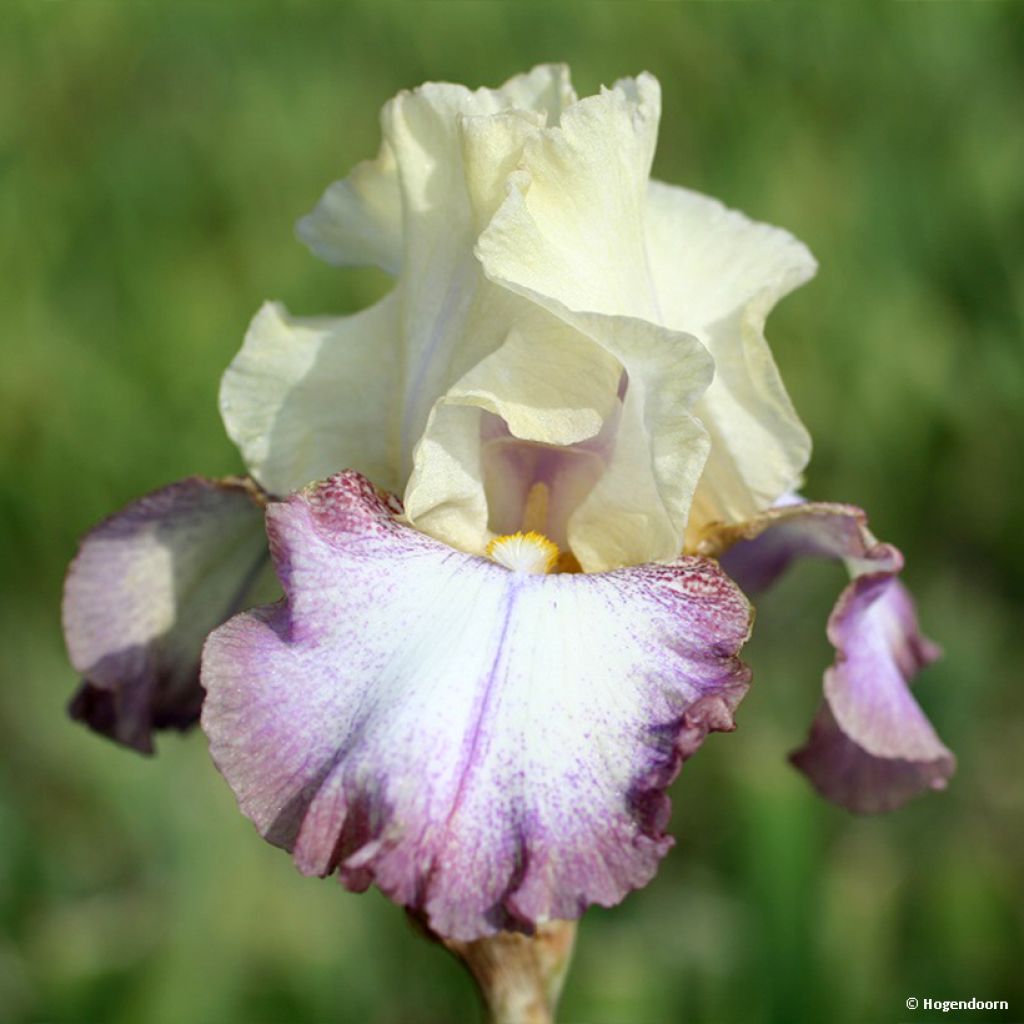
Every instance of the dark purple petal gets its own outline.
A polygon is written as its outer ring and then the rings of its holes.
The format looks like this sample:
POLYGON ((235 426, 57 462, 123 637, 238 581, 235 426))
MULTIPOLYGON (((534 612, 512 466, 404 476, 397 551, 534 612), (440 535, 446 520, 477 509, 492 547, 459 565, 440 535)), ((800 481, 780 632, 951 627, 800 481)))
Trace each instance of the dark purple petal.
POLYGON ((870 812, 894 809, 922 791, 943 788, 955 767, 955 758, 941 742, 908 688, 918 671, 939 656, 939 649, 920 634, 912 598, 896 577, 904 563, 898 549, 876 540, 869 530, 865 513, 856 507, 838 504, 789 502, 745 523, 714 529, 698 544, 699 553, 720 556, 723 568, 747 590, 765 589, 798 557, 820 557, 844 562, 853 579, 838 600, 827 627, 837 657, 824 676, 824 700, 806 745, 791 758, 824 796, 853 811, 870 812))
POLYGON ((208 694, 202 718, 213 756, 246 813, 269 841, 291 850, 300 871, 322 877, 336 871, 350 890, 375 884, 391 898, 424 916, 437 934, 466 941, 504 929, 528 931, 545 918, 576 918, 588 904, 610 905, 649 881, 672 840, 663 833, 669 812, 664 790, 710 731, 732 729, 734 708, 747 688, 748 672, 736 656, 749 631, 749 604, 712 561, 696 558, 599 574, 526 575, 452 549, 396 521, 396 509, 357 474, 345 473, 268 508, 268 534, 287 602, 239 615, 213 633, 204 648, 203 682, 208 694))
POLYGON ((131 503, 86 534, 65 580, 63 608, 64 634, 71 662, 84 679, 69 708, 72 717, 116 741, 144 753, 152 753, 154 729, 184 729, 197 721, 203 697, 198 675, 201 646, 209 631, 249 604, 273 595, 261 499, 246 480, 218 481, 195 477, 172 484, 131 503))

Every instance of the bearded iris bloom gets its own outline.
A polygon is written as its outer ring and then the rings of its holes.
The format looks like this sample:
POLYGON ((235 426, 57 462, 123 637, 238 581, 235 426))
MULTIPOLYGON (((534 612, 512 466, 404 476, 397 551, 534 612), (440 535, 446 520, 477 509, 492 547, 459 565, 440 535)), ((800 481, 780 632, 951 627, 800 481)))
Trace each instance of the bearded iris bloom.
POLYGON ((874 539, 860 509, 796 498, 811 449, 763 335, 773 304, 813 275, 817 264, 798 240, 696 193, 650 179, 660 112, 659 85, 645 74, 579 101, 564 67, 540 67, 493 90, 430 83, 385 105, 380 153, 329 188, 297 232, 317 255, 337 265, 374 264, 395 275, 395 287, 375 306, 347 318, 298 318, 274 303, 259 311, 221 385, 221 414, 251 473, 246 481, 187 480, 138 501, 88 535, 69 573, 63 613, 71 660, 85 678, 73 713, 122 742, 148 751, 153 729, 202 719, 215 762, 264 838, 291 851, 303 873, 338 876, 352 890, 375 884, 440 934, 461 941, 577 916, 591 903, 610 905, 650 880, 667 848, 668 786, 710 731, 729 731, 750 677, 738 655, 752 624, 748 600, 801 555, 841 560, 852 576, 827 625, 836 655, 808 741, 792 758, 824 796, 857 811, 887 810, 948 779, 955 763, 909 691, 910 679, 939 652, 920 633, 897 549, 874 539), (284 598, 273 598, 265 541, 284 598))

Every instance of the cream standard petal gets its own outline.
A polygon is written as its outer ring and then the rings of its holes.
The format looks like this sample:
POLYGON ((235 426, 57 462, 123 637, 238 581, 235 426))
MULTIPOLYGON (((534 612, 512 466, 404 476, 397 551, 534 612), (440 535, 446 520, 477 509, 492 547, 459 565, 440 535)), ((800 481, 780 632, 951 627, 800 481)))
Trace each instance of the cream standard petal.
POLYGON ((565 109, 577 102, 577 97, 572 85, 569 67, 565 64, 542 64, 535 67, 528 72, 513 76, 500 86, 497 91, 510 106, 517 109, 539 112, 545 115, 549 124, 556 124, 565 109))
POLYGON ((400 400, 400 367, 397 296, 393 293, 374 306, 347 318, 300 318, 290 316, 281 304, 267 303, 253 319, 242 348, 221 379, 220 410, 229 436, 238 445, 254 477, 271 493, 282 495, 348 466, 360 469, 384 486, 397 487, 398 473, 395 430, 400 400))
POLYGON ((513 191, 480 240, 478 249, 489 275, 556 300, 571 310, 629 314, 696 335, 709 346, 716 361, 716 380, 695 410, 710 432, 711 454, 695 503, 694 518, 702 524, 713 518, 734 519, 760 510, 796 483, 809 455, 809 438, 794 412, 763 337, 764 320, 777 299, 813 273, 815 263, 805 248, 785 232, 754 223, 701 196, 647 182, 658 117, 657 85, 647 75, 580 103, 564 114, 559 126, 530 139, 524 148, 523 170, 513 181, 513 191))
POLYGON ((472 92, 457 86, 428 86, 392 100, 384 119, 401 167, 406 216, 404 271, 399 284, 404 359, 403 406, 399 433, 403 473, 411 470, 413 449, 424 431, 433 403, 463 374, 502 344, 524 305, 487 283, 472 250, 480 225, 500 201, 505 177, 520 154, 524 139, 539 126, 539 117, 518 112, 500 113, 493 109, 505 100, 492 90, 472 92))
POLYGON ((641 319, 562 312, 583 331, 617 356, 628 376, 620 421, 608 467, 568 522, 570 546, 583 568, 590 572, 676 557, 680 553, 691 501, 708 453, 708 437, 701 423, 689 411, 712 377, 713 367, 709 355, 695 338, 663 329, 641 319))
MULTIPOLYGON (((402 264, 403 230, 402 195, 397 166, 391 146, 385 141, 376 159, 359 163, 346 178, 331 184, 313 210, 299 220, 296 226, 297 235, 316 254, 328 262, 338 265, 377 265, 389 273, 398 274, 402 264)), ((576 101, 567 65, 540 65, 529 72, 512 77, 496 90, 482 90, 472 93, 460 86, 439 86, 448 93, 441 98, 447 104, 456 95, 456 105, 479 113, 508 108, 535 112, 555 124, 562 110, 576 101)))
MULTIPOLYGON (((503 507, 515 494, 520 507, 531 485, 538 481, 555 490, 558 501, 581 468, 572 448, 597 436, 617 411, 622 365, 598 345, 546 311, 523 300, 516 300, 522 308, 505 343, 461 378, 434 407, 415 453, 414 468, 405 496, 406 517, 420 529, 460 549, 482 553, 496 529, 505 533, 523 526, 514 516, 510 524, 503 507), (550 455, 542 468, 533 463, 539 479, 518 474, 501 489, 508 499, 499 501, 494 491, 487 493, 485 413, 498 418, 505 426, 509 439, 543 447, 550 455), (557 467, 554 460, 565 454, 557 467)), ((549 526, 549 532, 559 535, 561 531, 549 526)))
MULTIPOLYGON (((311 334, 322 326, 318 321, 295 321, 279 310, 261 314, 224 384, 229 433, 240 445, 254 475, 278 491, 354 463, 372 472, 386 462, 387 474, 376 478, 399 488, 412 469, 412 453, 436 400, 463 374, 502 344, 524 303, 485 282, 471 247, 503 197, 505 179, 518 162, 525 139, 575 101, 565 66, 543 66, 509 80, 500 88, 471 91, 460 85, 430 83, 395 97, 382 111, 383 144, 378 159, 360 164, 347 180, 333 184, 315 210, 298 224, 299 235, 319 254, 336 263, 374 262, 401 276, 386 311, 390 320, 386 356, 377 341, 365 359, 382 361, 386 395, 371 381, 364 400, 329 402, 330 368, 346 371, 340 349, 311 334), (329 349, 336 359, 332 367, 310 369, 329 349), (368 443, 372 449, 361 459, 338 457, 368 443), (318 394, 310 402, 310 371, 316 374, 318 394), (303 333, 299 344, 282 343, 286 334, 303 333), (293 457, 286 447, 293 440, 300 444, 293 457), (376 423, 363 413, 378 412, 376 423)), ((356 319, 336 322, 355 340, 365 325, 356 319)))
POLYGON ((700 530, 712 521, 736 522, 754 515, 796 486, 810 456, 811 439, 794 410, 764 336, 765 319, 778 300, 813 276, 817 265, 807 248, 786 231, 756 222, 704 195, 652 181, 648 192, 647 241, 649 260, 662 316, 667 325, 696 334, 709 349, 715 361, 716 377, 696 409, 711 436, 711 453, 694 502, 691 530, 700 530))
MULTIPOLYGON (((636 85, 630 83, 562 110, 559 126, 541 130, 543 118, 520 112, 502 113, 510 100, 499 91, 469 91, 459 86, 431 85, 395 98, 384 111, 385 134, 398 162, 405 212, 405 261, 402 281, 403 329, 408 356, 406 412, 402 432, 404 451, 410 451, 437 396, 506 338, 508 327, 522 307, 505 307, 480 278, 480 266, 472 250, 482 224, 497 210, 477 249, 485 265, 497 262, 497 254, 488 254, 487 238, 496 233, 495 248, 518 248, 516 259, 531 272, 526 288, 546 282, 547 268, 534 262, 542 247, 526 238, 527 224, 505 195, 505 181, 519 161, 530 169, 532 186, 521 198, 524 206, 538 197, 553 216, 565 207, 577 210, 570 250, 556 253, 566 280, 586 271, 587 258, 598 258, 607 245, 595 249, 593 229, 625 203, 638 258, 643 258, 642 234, 646 179, 656 131, 658 92, 655 80, 643 76, 636 85), (612 159, 629 166, 633 190, 615 188, 627 174, 608 165, 612 159), (593 205, 591 183, 600 189, 606 208, 593 205)), ((579 308, 562 291, 557 294, 571 308, 599 309, 599 296, 608 296, 608 280, 596 281, 590 303, 579 308)), ((625 294, 634 292, 630 282, 615 282, 625 294)), ((502 276, 500 267, 492 266, 488 276, 502 276)), ((524 217, 534 224, 531 210, 524 217)))
POLYGON ((754 221, 713 198, 694 191, 652 180, 647 192, 646 233, 651 268, 666 324, 696 333, 732 315, 767 288, 779 299, 814 276, 818 265, 805 245, 784 229, 754 221))
POLYGON ((511 326, 519 321, 527 307, 485 281, 473 248, 479 233, 505 198, 505 182, 521 158, 523 147, 572 95, 563 68, 542 68, 497 90, 481 89, 473 92, 461 86, 434 83, 396 97, 386 106, 383 118, 385 137, 397 156, 404 208, 404 264, 400 284, 404 354, 404 403, 400 434, 402 471, 410 472, 413 449, 424 431, 433 403, 460 377, 504 342, 511 326), (513 101, 530 103, 526 109, 510 107, 513 101))
MULTIPOLYGON (((676 557, 681 550, 687 512, 707 454, 707 436, 700 422, 687 412, 712 377, 711 359, 696 340, 639 320, 562 312, 581 328, 575 333, 605 351, 581 367, 571 394, 579 404, 574 410, 555 403, 546 409, 537 404, 544 390, 537 388, 531 404, 517 407, 513 397, 545 361, 541 353, 526 373, 514 365, 515 349, 498 351, 436 406, 416 454, 416 467, 407 490, 407 514, 418 527, 464 550, 481 551, 491 536, 487 523, 502 522, 502 510, 489 507, 484 487, 486 473, 482 410, 516 423, 522 438, 565 446, 556 484, 575 495, 570 507, 564 508, 566 543, 583 568, 590 572, 676 557), (594 453, 572 442, 586 438, 572 426, 599 422, 596 414, 602 407, 600 444, 594 453), (609 387, 614 366, 624 367, 628 380, 621 405, 609 387), (601 460, 598 472, 592 472, 593 456, 601 460), (510 371, 522 374, 514 387, 510 371), (604 362, 603 375, 593 373, 604 362)), ((514 481, 524 493, 534 481, 554 486, 550 475, 514 481)), ((562 525, 550 528, 562 544, 562 525)))
MULTIPOLYGON (((393 179, 402 210, 402 274, 395 291, 372 311, 341 320, 296 320, 274 305, 264 309, 254 322, 244 347, 225 377, 222 403, 229 434, 239 444, 252 473, 278 494, 350 465, 357 465, 394 490, 401 488, 411 469, 413 448, 423 432, 432 405, 456 379, 502 343, 524 302, 485 281, 471 249, 479 223, 500 203, 504 180, 520 153, 524 138, 544 121, 546 113, 508 110, 510 100, 499 91, 430 84, 393 98, 381 115, 385 137, 381 159, 360 169, 337 195, 370 194, 358 182, 374 181, 373 194, 382 194, 384 177, 393 179)), ((559 76, 536 75, 518 82, 518 91, 536 94, 539 102, 555 103, 559 76)), ((355 239, 361 229, 354 220, 341 226, 355 239)))
MULTIPOLYGON (((714 363, 696 337, 667 329, 647 320, 571 310, 551 295, 535 292, 523 282, 531 280, 528 253, 521 262, 515 251, 504 249, 494 237, 484 264, 485 271, 498 283, 544 307, 613 356, 626 371, 626 387, 621 418, 606 471, 569 520, 569 541, 574 554, 586 571, 599 571, 617 566, 675 557, 681 549, 690 505, 708 453, 707 433, 690 411, 711 380, 714 363)), ((503 212, 522 211, 521 194, 514 189, 503 212)), ((507 232, 502 242, 511 242, 513 235, 507 232)))
POLYGON ((485 470, 482 443, 482 411, 479 407, 454 405, 439 402, 431 412, 425 431, 416 449, 414 467, 407 486, 404 501, 406 518, 418 529, 460 551, 483 554, 492 535, 488 525, 488 503, 484 483, 485 470))
MULTIPOLYGON (((557 308, 546 313, 527 288, 519 296, 484 279, 470 248, 482 225, 501 217, 514 197, 506 194, 506 180, 540 136, 543 121, 519 111, 485 115, 495 96, 437 86, 396 100, 389 113, 388 136, 402 167, 407 199, 407 279, 403 276, 404 328, 409 352, 405 410, 401 432, 403 452, 423 434, 405 497, 407 513, 420 528, 468 550, 482 550, 494 520, 504 520, 503 510, 488 509, 482 441, 483 413, 454 411, 469 406, 502 418, 514 438, 543 445, 568 445, 598 434, 615 404, 623 362, 616 351, 592 344, 557 308), (462 175, 452 175, 457 143, 462 175), (440 393, 445 409, 428 412, 440 393), (595 392, 593 376, 602 378, 595 392), (445 199, 442 210, 434 193, 445 199), (437 159, 447 149, 448 159, 437 159)), ((592 123, 606 104, 628 121, 632 100, 622 91, 602 97, 596 108, 577 105, 561 112, 561 123, 574 137, 594 131, 592 123)), ((559 494, 583 494, 572 456, 559 475, 559 494)), ((604 151, 621 149, 612 143, 604 151)))
POLYGON ((523 147, 522 172, 513 178, 508 198, 478 242, 477 251, 490 277, 515 281, 519 287, 553 298, 569 309, 657 319, 653 288, 647 268, 644 240, 648 175, 655 147, 660 108, 660 89, 654 77, 645 74, 585 99, 564 112, 558 125, 532 136, 523 147))
POLYGON ((539 443, 568 446, 595 436, 616 406, 622 368, 618 361, 587 337, 550 314, 524 303, 526 307, 501 348, 477 364, 444 396, 445 403, 477 406, 503 418, 514 437, 539 443))
POLYGON ((644 241, 647 180, 654 147, 660 102, 657 81, 645 75, 581 102, 564 113, 559 126, 531 136, 524 145, 522 169, 510 178, 509 194, 478 242, 477 251, 488 278, 544 307, 601 346, 624 367, 628 379, 620 425, 609 470, 571 518, 569 536, 574 553, 588 571, 675 556, 681 548, 689 506, 708 451, 706 434, 690 410, 711 379, 712 361, 696 337, 660 326, 644 241))
POLYGON ((341 266, 375 265, 392 274, 397 274, 401 266, 402 246, 402 222, 401 197, 394 155, 385 142, 376 159, 364 161, 356 166, 346 179, 332 183, 313 210, 296 223, 296 235, 317 255, 329 263, 341 266))

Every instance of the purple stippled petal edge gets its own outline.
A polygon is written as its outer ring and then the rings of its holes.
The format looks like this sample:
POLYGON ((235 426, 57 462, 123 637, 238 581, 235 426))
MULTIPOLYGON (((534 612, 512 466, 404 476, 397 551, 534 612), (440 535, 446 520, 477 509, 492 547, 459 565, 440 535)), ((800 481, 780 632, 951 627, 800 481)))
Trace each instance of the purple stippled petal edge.
POLYGON ((237 616, 212 634, 204 650, 202 677, 207 693, 202 719, 215 762, 264 838, 291 851, 300 870, 315 875, 337 874, 350 890, 375 885, 446 937, 466 940, 508 929, 530 932, 541 920, 576 917, 590 904, 610 905, 649 881, 673 841, 665 835, 669 806, 664 790, 710 731, 729 730, 750 675, 736 655, 749 633, 750 605, 712 560, 694 558, 600 574, 525 575, 448 547, 398 522, 395 502, 381 496, 357 473, 344 473, 268 508, 268 533, 287 601, 237 616))

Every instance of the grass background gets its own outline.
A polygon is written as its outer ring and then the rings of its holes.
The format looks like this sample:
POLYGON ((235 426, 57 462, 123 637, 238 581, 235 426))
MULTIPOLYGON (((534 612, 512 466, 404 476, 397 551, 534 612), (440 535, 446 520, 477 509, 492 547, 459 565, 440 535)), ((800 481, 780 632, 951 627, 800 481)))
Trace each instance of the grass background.
POLYGON ((804 567, 763 607, 749 655, 756 676, 735 736, 714 737, 676 783, 674 832, 681 838, 655 883, 614 910, 588 913, 562 1016, 580 1024, 770 1024, 893 1022, 941 1017, 903 1009, 906 997, 1009 999, 1008 1013, 959 1014, 958 1020, 1024 1020, 1024 692, 1021 669, 1024 238, 1024 10, 1014 3, 871 5, 426 3, 399 5, 79 1, 9 5, 0 17, 0 336, 4 348, 0 386, 0 1018, 13 1021, 184 1024, 473 1021, 477 1010, 459 967, 415 937, 392 905, 295 874, 285 856, 258 840, 209 762, 201 735, 165 738, 152 762, 95 739, 63 717, 75 679, 64 657, 57 616, 62 573, 80 532, 124 501, 190 472, 220 474, 240 469, 216 417, 216 385, 258 303, 271 296, 304 313, 354 311, 383 291, 381 275, 320 265, 292 238, 292 225, 328 182, 378 147, 377 108, 397 90, 433 77, 488 85, 544 59, 571 61, 580 92, 647 67, 662 79, 665 109, 656 173, 795 231, 821 259, 821 274, 774 313, 768 330, 788 385, 817 443, 807 493, 864 504, 879 535, 903 547, 925 625, 948 652, 922 679, 919 696, 961 763, 951 789, 886 818, 858 819, 822 804, 783 758, 804 736, 828 653, 822 625, 842 575, 830 567, 804 567))

